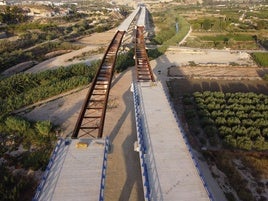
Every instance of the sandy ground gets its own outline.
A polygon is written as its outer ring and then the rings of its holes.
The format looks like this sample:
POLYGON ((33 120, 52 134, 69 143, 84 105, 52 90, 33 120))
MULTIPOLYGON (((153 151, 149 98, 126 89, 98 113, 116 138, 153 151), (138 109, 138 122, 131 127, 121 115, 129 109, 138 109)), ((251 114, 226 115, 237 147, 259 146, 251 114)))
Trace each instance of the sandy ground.
MULTIPOLYGON (((107 110, 104 132, 104 136, 109 136, 112 144, 111 152, 108 157, 108 164, 106 185, 105 196, 106 200, 113 201, 121 200, 139 201, 143 200, 143 194, 138 153, 134 152, 133 145, 136 140, 134 113, 132 94, 130 91, 130 85, 133 79, 134 68, 128 68, 130 69, 116 76, 113 81, 113 85, 110 94, 110 99, 116 102, 116 107, 107 110)), ((164 82, 167 78, 167 69, 172 65, 179 66, 183 64, 188 64, 190 60, 199 63, 205 62, 208 63, 223 63, 227 64, 231 62, 239 62, 245 65, 253 65, 251 59, 246 56, 246 53, 231 53, 227 51, 198 50, 181 48, 172 48, 166 54, 151 62, 155 74, 164 82), (159 70, 161 70, 161 74, 157 75, 159 70)), ((85 89, 80 91, 48 102, 35 108, 23 116, 35 120, 50 120, 54 123, 60 125, 62 129, 62 135, 66 136, 71 134, 75 124, 88 89, 85 89)), ((41 70, 54 68, 58 65, 64 66, 69 64, 67 60, 75 55, 79 55, 83 51, 89 49, 85 49, 63 55, 44 62, 34 67, 31 72, 37 72, 41 70)), ((95 35, 91 37, 83 39, 79 42, 90 45, 87 48, 97 47, 103 43, 104 44, 112 39, 114 32, 112 31, 106 35, 95 35), (100 38, 105 41, 99 43, 95 42, 100 38)))
POLYGON ((172 47, 167 50, 166 54, 161 56, 155 60, 151 61, 151 66, 154 67, 154 73, 163 80, 167 80, 173 77, 197 78, 214 79, 239 80, 245 79, 252 80, 261 80, 261 76, 268 72, 268 70, 260 68, 256 65, 250 56, 246 51, 215 50, 211 49, 200 49, 194 48, 176 47, 172 47), (233 66, 229 64, 236 64, 233 66), (168 77, 165 75, 169 75, 168 77))
POLYGON ((65 54, 52 58, 38 64, 26 71, 24 72, 31 73, 35 73, 50 69, 54 69, 58 68, 62 66, 68 66, 72 64, 83 62, 88 64, 92 61, 103 58, 103 54, 94 55, 90 56, 87 60, 83 60, 83 61, 77 59, 69 61, 69 59, 71 59, 84 53, 94 50, 96 50, 101 47, 107 47, 111 41, 114 35, 116 30, 114 29, 101 33, 95 33, 89 36, 85 37, 75 42, 83 45, 87 45, 84 48, 70 52, 70 53, 65 54))

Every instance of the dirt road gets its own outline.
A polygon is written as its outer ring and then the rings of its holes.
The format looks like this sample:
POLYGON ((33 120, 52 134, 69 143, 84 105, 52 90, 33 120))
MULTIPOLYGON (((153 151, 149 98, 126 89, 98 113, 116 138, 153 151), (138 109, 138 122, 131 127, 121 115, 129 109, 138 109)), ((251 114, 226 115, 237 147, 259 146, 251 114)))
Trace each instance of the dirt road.
POLYGON ((134 111, 132 94, 130 91, 130 87, 133 75, 133 67, 120 75, 114 80, 109 99, 115 101, 116 108, 108 109, 105 125, 104 132, 105 135, 109 135, 112 143, 112 147, 111 152, 108 156, 108 165, 106 185, 105 195, 105 199, 111 201, 140 201, 144 200, 143 195, 143 187, 141 177, 139 160, 139 156, 137 152, 134 152, 134 142, 137 140, 136 133, 134 111))

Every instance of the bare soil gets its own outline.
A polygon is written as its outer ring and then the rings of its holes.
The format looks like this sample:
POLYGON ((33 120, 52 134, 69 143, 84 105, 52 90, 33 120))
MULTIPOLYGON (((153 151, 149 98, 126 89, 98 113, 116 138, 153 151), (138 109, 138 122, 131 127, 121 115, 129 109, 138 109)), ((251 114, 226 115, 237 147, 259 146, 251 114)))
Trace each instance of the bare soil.
POLYGON ((169 72, 168 72, 170 77, 184 77, 188 78, 207 79, 211 79, 232 80, 262 80, 261 76, 262 78, 267 72, 268 74, 268 69, 255 67, 248 67, 240 66, 242 67, 225 66, 213 65, 209 66, 208 65, 202 66, 186 66, 176 67, 176 66, 169 68, 169 72))

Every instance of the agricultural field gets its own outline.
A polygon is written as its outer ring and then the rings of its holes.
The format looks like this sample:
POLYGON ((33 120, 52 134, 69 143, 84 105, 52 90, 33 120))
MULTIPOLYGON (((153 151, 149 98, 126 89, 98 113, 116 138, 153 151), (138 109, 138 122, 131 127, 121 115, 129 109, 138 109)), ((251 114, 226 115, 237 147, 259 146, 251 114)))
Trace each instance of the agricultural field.
POLYGON ((182 16, 190 23, 193 30, 191 35, 185 43, 185 46, 191 47, 212 48, 220 49, 227 48, 241 50, 256 50, 264 48, 267 48, 268 23, 267 22, 267 7, 263 6, 258 6, 245 8, 226 5, 222 7, 211 7, 207 6, 202 8, 197 7, 190 9, 186 9, 182 16))
POLYGON ((244 200, 249 201, 258 199, 266 200, 266 194, 267 190, 266 183, 268 179, 268 174, 265 166, 268 162, 268 158, 266 153, 268 149, 267 126, 267 108, 268 86, 267 82, 260 80, 228 80, 180 79, 174 79, 168 82, 169 90, 179 116, 187 131, 189 140, 194 148, 198 150, 202 148, 202 152, 210 167, 212 173, 224 192, 228 200, 244 200), (219 171, 223 172, 228 179, 229 183, 222 177, 219 171), (226 186, 231 186, 234 191, 230 191, 226 186))
MULTIPOLYGON (((219 138, 227 147, 236 148, 247 150, 268 150, 268 144, 268 96, 263 94, 247 93, 232 93, 212 92, 207 91, 203 92, 195 92, 193 95, 193 104, 195 104, 202 128, 207 135, 211 144, 215 143, 216 146, 219 138)), ((184 102, 191 103, 185 96, 184 102)))

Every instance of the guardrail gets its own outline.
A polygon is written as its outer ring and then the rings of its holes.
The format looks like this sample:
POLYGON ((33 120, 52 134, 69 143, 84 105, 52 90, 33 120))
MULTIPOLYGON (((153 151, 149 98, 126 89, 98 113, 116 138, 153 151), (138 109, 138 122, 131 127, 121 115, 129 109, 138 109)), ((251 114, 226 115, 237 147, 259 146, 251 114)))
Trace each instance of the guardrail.
POLYGON ((106 136, 105 143, 104 153, 103 160, 102 172, 101 179, 100 190, 99 201, 104 201, 104 195, 105 185, 106 175, 107 165, 107 161, 109 149, 110 144, 109 143, 109 138, 107 137, 106 136))
POLYGON ((134 84, 132 84, 133 94, 134 103, 135 115, 136 122, 137 136, 139 148, 139 155, 142 173, 143 187, 144 191, 144 195, 145 201, 150 201, 151 199, 151 189, 150 187, 147 163, 145 158, 146 150, 146 143, 144 137, 143 125, 141 116, 140 105, 140 98, 137 91, 137 86, 134 84))
POLYGON ((62 144, 64 140, 66 144, 67 142, 68 144, 68 142, 61 138, 62 139, 58 140, 56 147, 54 149, 51 157, 45 171, 43 175, 40 183, 37 188, 34 198, 33 197, 32 201, 38 201, 40 197, 42 191, 46 182, 48 176, 52 166, 54 162, 60 147, 62 144))
POLYGON ((209 189, 207 184, 202 173, 200 169, 200 167, 197 160, 194 155, 191 147, 189 144, 189 143, 185 134, 185 132, 178 117, 177 113, 174 108, 173 104, 170 99, 169 92, 168 94, 167 89, 162 86, 162 83, 161 86, 163 89, 165 95, 167 99, 174 117, 176 121, 178 127, 181 132, 183 138, 188 150, 191 157, 193 161, 196 168, 197 172, 200 177, 204 187, 207 193, 210 200, 212 201, 216 201, 213 196, 209 189))
POLYGON ((163 197, 158 176, 157 170, 155 166, 155 161, 152 148, 146 119, 144 115, 142 98, 137 85, 133 83, 132 85, 134 104, 136 124, 137 136, 139 148, 139 155, 141 167, 142 176, 144 192, 144 197, 146 201, 155 200, 162 201, 163 197))

